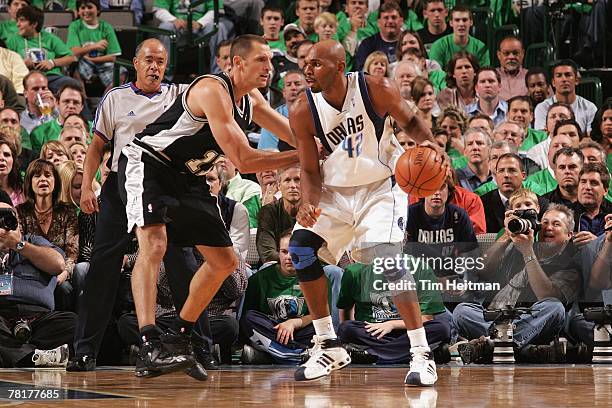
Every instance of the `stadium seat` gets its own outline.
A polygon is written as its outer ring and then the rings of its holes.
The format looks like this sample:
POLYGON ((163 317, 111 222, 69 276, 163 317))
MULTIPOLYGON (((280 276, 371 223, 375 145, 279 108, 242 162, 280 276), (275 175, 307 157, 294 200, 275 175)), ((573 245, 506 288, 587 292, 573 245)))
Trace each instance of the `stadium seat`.
POLYGON ((70 11, 46 11, 44 14, 44 27, 68 27, 73 20, 73 13, 70 11))
POLYGON ((596 77, 585 77, 580 79, 579 83, 576 89, 576 93, 592 102, 599 107, 603 105, 603 94, 601 80, 596 77))
POLYGON ((113 26, 117 31, 117 28, 131 27, 135 26, 134 16, 132 11, 128 10, 107 10, 100 13, 100 19, 104 20, 113 26))
POLYGON ((512 36, 519 37, 519 28, 513 24, 502 26, 495 30, 494 35, 493 41, 490 46, 490 54, 492 65, 495 67, 499 67, 500 63, 497 57, 497 51, 501 42, 505 37, 512 36))
POLYGON ((547 69, 550 62, 554 60, 554 50, 551 44, 542 42, 544 43, 538 43, 530 44, 527 48, 525 58, 525 64, 526 68, 538 67, 542 67, 543 69, 547 69))
POLYGON ((471 35, 484 43, 489 46, 491 39, 491 27, 493 16, 493 12, 487 7, 477 7, 472 9, 473 16, 474 22, 471 35))
POLYGON ((483 233, 485 234, 480 234, 476 235, 477 240, 481 250, 483 253, 490 247, 495 243, 498 234, 494 233, 483 233))
POLYGON ((256 242, 257 228, 250 228, 250 240, 248 252, 246 259, 246 261, 252 268, 256 268, 260 264, 260 260, 259 255, 257 249, 256 242))

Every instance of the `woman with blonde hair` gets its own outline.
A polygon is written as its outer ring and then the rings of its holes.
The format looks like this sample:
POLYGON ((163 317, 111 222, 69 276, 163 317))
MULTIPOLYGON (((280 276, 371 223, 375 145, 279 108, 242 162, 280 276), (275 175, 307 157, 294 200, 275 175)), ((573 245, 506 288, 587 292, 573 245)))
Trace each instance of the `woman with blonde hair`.
POLYGON ((374 76, 381 77, 387 77, 389 70, 389 62, 388 58, 386 54, 380 51, 374 51, 368 55, 364 64, 364 72, 374 76))
POLYGON ((62 163, 69 160, 73 160, 72 154, 64 144, 58 141, 49 141, 44 144, 41 150, 39 158, 51 162, 55 167, 62 163))

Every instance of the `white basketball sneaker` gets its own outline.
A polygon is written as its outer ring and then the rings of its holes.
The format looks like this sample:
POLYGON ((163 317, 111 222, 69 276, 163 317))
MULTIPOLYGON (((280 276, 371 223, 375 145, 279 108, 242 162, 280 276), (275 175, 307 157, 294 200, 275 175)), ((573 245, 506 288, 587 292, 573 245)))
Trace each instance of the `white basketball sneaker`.
POLYGON ((436 366, 433 357, 433 352, 427 347, 415 347, 411 349, 411 354, 410 369, 405 378, 405 385, 410 386, 432 386, 437 380, 436 366))
POLYGON ((68 361, 69 353, 69 349, 67 343, 54 349, 48 350, 42 350, 36 349, 32 357, 35 367, 66 367, 68 361))
POLYGON ((294 376, 296 381, 307 381, 316 379, 328 375, 333 371, 340 369, 348 365, 351 361, 349 354, 342 346, 342 344, 338 338, 330 338, 314 335, 313 340, 314 345, 309 353, 310 357, 305 363, 299 366, 294 376))

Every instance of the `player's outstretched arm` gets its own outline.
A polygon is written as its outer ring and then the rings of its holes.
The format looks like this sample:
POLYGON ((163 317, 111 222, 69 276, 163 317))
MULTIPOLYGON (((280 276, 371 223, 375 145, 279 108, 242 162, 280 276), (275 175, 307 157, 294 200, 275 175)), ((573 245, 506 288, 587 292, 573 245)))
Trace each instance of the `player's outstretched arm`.
MULTIPOLYGON (((298 98, 289 111, 289 121, 296 139, 301 169, 302 208, 309 207, 308 213, 312 212, 319 204, 322 186, 319 162, 319 154, 318 147, 315 140, 315 131, 310 109, 307 100, 306 95, 302 94, 298 98)), ((301 223, 301 225, 308 226, 301 223)))
POLYGON ((272 108, 262 95, 258 89, 254 89, 250 94, 253 105, 253 121, 263 128, 265 128, 285 142, 294 147, 296 146, 295 138, 291 130, 288 119, 272 108))
POLYGON ((368 92, 371 99, 378 114, 383 117, 386 112, 395 120, 400 127, 418 143, 429 141, 435 144, 432 134, 426 123, 414 114, 407 103, 401 96, 397 87, 393 82, 385 78, 380 78, 367 75, 366 82, 368 86, 368 92))
POLYGON ((223 151, 236 166, 241 173, 253 173, 268 170, 274 170, 294 164, 298 162, 298 154, 294 151, 281 153, 261 151, 251 148, 244 133, 232 116, 232 102, 230 96, 219 81, 212 79, 204 79, 190 89, 187 99, 187 103, 192 113, 199 117, 206 117, 214 137, 223 151))

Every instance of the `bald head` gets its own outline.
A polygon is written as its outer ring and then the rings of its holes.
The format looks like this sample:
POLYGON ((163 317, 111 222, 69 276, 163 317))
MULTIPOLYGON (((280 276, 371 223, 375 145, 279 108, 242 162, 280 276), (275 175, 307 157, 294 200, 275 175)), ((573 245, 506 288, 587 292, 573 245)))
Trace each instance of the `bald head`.
POLYGON ((143 41, 136 47, 135 54, 135 58, 139 58, 144 50, 150 49, 167 53, 167 51, 162 43, 159 39, 155 38, 150 38, 143 41))
POLYGON ((342 45, 338 42, 334 40, 325 40, 314 44, 310 52, 313 53, 315 51, 317 58, 328 60, 334 62, 342 62, 346 63, 345 56, 345 51, 342 45))

